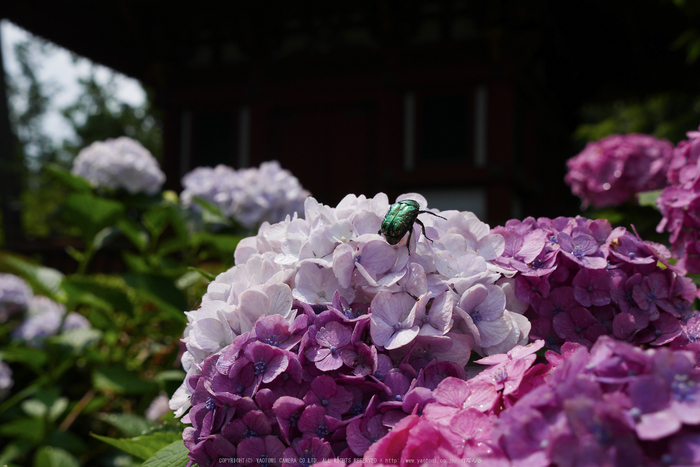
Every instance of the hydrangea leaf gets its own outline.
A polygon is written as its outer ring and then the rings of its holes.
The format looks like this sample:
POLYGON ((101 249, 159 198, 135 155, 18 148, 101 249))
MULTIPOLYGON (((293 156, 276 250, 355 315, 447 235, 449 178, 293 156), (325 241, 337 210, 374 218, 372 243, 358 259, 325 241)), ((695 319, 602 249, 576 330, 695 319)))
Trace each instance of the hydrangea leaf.
POLYGON ((49 163, 44 165, 43 169, 56 177, 63 184, 77 191, 92 191, 92 187, 88 181, 81 177, 74 175, 62 167, 54 163, 49 163))
MULTIPOLYGON (((162 449, 179 443, 185 451, 185 459, 187 451, 183 442, 181 433, 174 433, 167 432, 163 433, 155 433, 151 435, 132 437, 134 438, 114 438, 93 434, 91 436, 119 449, 142 460, 146 460, 152 457, 162 449)), ((154 465, 180 465, 175 463, 169 464, 151 464, 154 465)))
POLYGON ((68 308, 74 308, 79 304, 88 304, 107 311, 122 311, 132 315, 133 313, 133 305, 127 294, 123 282, 106 282, 89 276, 77 277, 72 277, 64 279, 62 283, 62 288, 66 291, 68 300, 68 308))
POLYGON ((127 283, 134 288, 138 295, 147 300, 151 301, 174 318, 183 323, 186 321, 186 317, 182 310, 187 309, 187 304, 183 293, 167 278, 152 274, 128 274, 123 277, 127 283))
POLYGON ((101 368, 95 371, 92 376, 93 384, 97 390, 110 391, 119 394, 136 394, 148 392, 153 389, 154 383, 143 380, 133 373, 120 366, 110 366, 101 368))
POLYGON ((189 461, 187 456, 189 452, 182 440, 178 440, 165 447, 160 450, 152 457, 144 462, 143 467, 185 467, 189 461))
POLYGON ((202 269, 195 267, 192 266, 188 267, 188 270, 193 271, 199 276, 205 277, 204 278, 208 281, 213 281, 216 277, 215 275, 207 272, 202 269))
POLYGON ((123 218, 118 221, 117 225, 121 232, 137 247, 139 251, 143 252, 148 247, 149 237, 147 233, 141 229, 137 222, 133 220, 125 218, 123 218))
POLYGON ((133 437, 141 435, 155 427, 155 423, 148 420, 143 417, 133 414, 100 413, 97 417, 101 420, 118 429, 123 435, 133 437))
POLYGON ((65 450, 57 447, 48 446, 44 446, 39 448, 34 458, 34 467, 79 467, 80 465, 79 461, 71 454, 65 450))
POLYGON ((64 205, 64 215, 69 222, 82 230, 83 238, 87 241, 91 241, 100 230, 117 222, 124 212, 124 206, 119 202, 112 200, 98 197, 88 193, 75 193, 68 196, 64 205))
POLYGON ((661 195, 662 190, 654 190, 646 192, 637 193, 637 199, 640 206, 649 206, 654 208, 658 210, 656 202, 657 198, 661 195))
POLYGON ((102 335, 102 332, 96 329, 90 328, 77 328, 75 329, 70 329, 61 333, 60 335, 54 336, 47 339, 54 343, 61 344, 70 347, 77 353, 78 353, 94 343, 99 341, 102 335))

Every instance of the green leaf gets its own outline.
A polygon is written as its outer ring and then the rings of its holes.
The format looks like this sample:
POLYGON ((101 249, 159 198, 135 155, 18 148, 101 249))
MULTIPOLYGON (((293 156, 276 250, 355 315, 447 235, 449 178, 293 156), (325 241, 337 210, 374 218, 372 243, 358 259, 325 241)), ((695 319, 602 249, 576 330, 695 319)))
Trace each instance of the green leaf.
POLYGON ((91 328, 79 328, 75 329, 70 329, 61 333, 60 335, 49 338, 47 341, 72 348, 74 353, 78 354, 91 345, 99 341, 103 333, 97 329, 91 328))
POLYGON ((119 228, 115 226, 108 226, 98 231, 93 240, 93 249, 98 250, 107 244, 119 235, 121 232, 119 228))
POLYGON ((657 198, 661 195, 662 190, 655 190, 653 191, 643 192, 636 195, 640 206, 648 206, 652 207, 658 211, 658 207, 656 203, 657 198))
POLYGON ((624 215, 617 210, 613 208, 605 209, 600 211, 592 213, 592 217, 599 219, 606 219, 613 225, 621 223, 624 219, 624 215))
POLYGON ((68 399, 64 397, 60 397, 60 393, 59 388, 42 389, 36 392, 33 398, 25 400, 21 403, 21 407, 28 416, 42 419, 46 418, 50 421, 54 421, 64 413, 69 403, 68 399))
POLYGON ((183 371, 179 370, 167 370, 158 373, 154 377, 154 381, 158 382, 177 381, 182 381, 186 375, 183 371))
POLYGON ((110 311, 117 310, 126 312, 131 316, 133 313, 133 306, 126 292, 116 284, 107 283, 103 280, 97 280, 91 276, 72 276, 64 279, 62 285, 68 296, 68 308, 74 308, 79 304, 83 304, 90 305, 103 310, 110 311))
POLYGON ((123 277, 127 283, 136 290, 139 295, 145 299, 153 302, 160 308, 165 310, 174 318, 183 323, 187 320, 183 311, 187 308, 186 300, 184 295, 173 283, 170 279, 160 276, 152 274, 128 274, 123 277))
POLYGON ((5 466, 7 465, 16 458, 23 455, 31 450, 33 447, 32 443, 26 440, 18 440, 10 443, 6 445, 0 454, 0 465, 5 466))
MULTIPOLYGON (((151 435, 140 436, 132 438, 124 438, 118 439, 92 434, 91 436, 141 459, 145 460, 150 458, 164 448, 177 443, 181 443, 185 449, 181 433, 155 433, 151 435)), ((169 465, 177 465, 175 464, 166 464, 169 465)))
POLYGON ((0 265, 21 276, 30 284, 36 293, 44 295, 57 301, 65 301, 65 293, 61 288, 61 283, 64 277, 62 273, 57 270, 33 263, 19 256, 4 252, 0 252, 0 265))
POLYGON ((116 223, 119 218, 123 215, 124 209, 123 205, 119 202, 95 196, 89 193, 82 192, 69 195, 64 205, 64 214, 69 222, 81 229, 85 241, 90 242, 100 230, 116 223))
POLYGON ((0 351, 0 359, 9 362, 23 363, 38 372, 42 370, 43 366, 46 362, 48 357, 45 351, 43 350, 31 347, 23 347, 9 347, 0 351))
POLYGON ((146 212, 142 217, 144 226, 154 237, 160 236, 164 231, 170 220, 168 211, 165 209, 153 209, 146 212))
POLYGON ((11 438, 19 438, 29 440, 36 444, 42 441, 44 430, 44 420, 31 417, 24 417, 26 418, 13 419, 0 425, 0 437, 11 438))
POLYGON ((217 206, 202 198, 198 197, 193 197, 192 200, 199 205, 206 211, 223 220, 227 221, 228 219, 217 206))
POLYGON ((125 218, 123 218, 118 221, 117 225, 123 234, 136 246, 138 250, 142 252, 147 248, 149 240, 148 234, 140 228, 140 226, 135 221, 125 218))
POLYGON ((215 234, 203 232, 203 233, 198 234, 200 242, 212 245, 223 255, 233 254, 238 244, 243 237, 242 236, 223 234, 215 234))
POLYGON ((197 273, 203 277, 209 282, 213 281, 216 277, 216 276, 205 271, 199 268, 193 267, 191 266, 187 269, 197 273))
POLYGON ((97 390, 113 392, 119 394, 138 394, 145 393, 154 389, 154 383, 142 380, 139 376, 119 366, 109 366, 94 371, 92 376, 93 384, 97 390))
POLYGON ((85 452, 88 448, 86 442, 79 436, 69 431, 64 431, 54 430, 44 442, 44 445, 59 447, 64 449, 76 455, 79 455, 85 452))
POLYGON ((101 420, 120 430, 123 435, 132 437, 141 435, 157 426, 155 423, 148 420, 143 417, 133 414, 110 414, 102 413, 97 416, 101 420))
POLYGON ((92 191, 92 187, 88 181, 81 177, 74 175, 62 167, 54 163, 49 163, 44 165, 44 170, 45 170, 53 175, 61 182, 65 185, 77 191, 92 191))
POLYGON ((178 252, 182 251, 187 249, 190 245, 189 239, 185 238, 175 237, 164 239, 159 245, 157 252, 158 256, 162 257, 178 252))
POLYGON ((152 457, 145 462, 142 467, 185 467, 189 461, 188 456, 189 450, 185 447, 184 442, 180 439, 165 447, 160 450, 152 457))
POLYGON ((142 257, 138 255, 128 251, 124 250, 122 253, 122 257, 130 270, 135 273, 148 273, 151 269, 146 260, 142 257))
POLYGON ((79 461, 70 453, 58 447, 47 446, 43 446, 38 449, 34 459, 34 467, 80 467, 79 461))

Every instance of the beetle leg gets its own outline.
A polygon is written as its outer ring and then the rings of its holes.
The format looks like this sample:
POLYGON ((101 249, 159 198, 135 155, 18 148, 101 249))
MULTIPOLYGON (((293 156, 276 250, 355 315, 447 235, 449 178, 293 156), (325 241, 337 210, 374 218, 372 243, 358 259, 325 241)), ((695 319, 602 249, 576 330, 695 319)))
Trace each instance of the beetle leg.
POLYGON ((416 222, 421 226, 423 235, 425 236, 425 238, 432 242, 433 242, 433 240, 427 237, 427 235, 425 231, 425 227, 423 223, 418 219, 416 219, 416 222))

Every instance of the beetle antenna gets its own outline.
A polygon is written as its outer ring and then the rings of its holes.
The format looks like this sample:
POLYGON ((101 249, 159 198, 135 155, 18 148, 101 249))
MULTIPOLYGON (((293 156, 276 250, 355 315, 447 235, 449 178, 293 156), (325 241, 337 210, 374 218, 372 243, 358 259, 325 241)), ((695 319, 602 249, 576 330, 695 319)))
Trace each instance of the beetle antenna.
POLYGON ((419 214, 426 213, 432 215, 436 217, 438 217, 444 220, 448 220, 442 216, 436 214, 430 211, 419 211, 419 214))

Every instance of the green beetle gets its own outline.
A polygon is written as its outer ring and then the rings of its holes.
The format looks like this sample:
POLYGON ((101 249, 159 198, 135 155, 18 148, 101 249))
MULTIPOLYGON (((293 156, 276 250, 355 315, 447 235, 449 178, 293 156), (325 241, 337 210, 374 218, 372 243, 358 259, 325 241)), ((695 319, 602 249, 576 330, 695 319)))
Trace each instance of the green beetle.
POLYGON ((421 226, 423 235, 432 242, 430 238, 427 237, 424 224, 417 218, 419 214, 426 213, 446 220, 445 218, 429 211, 422 211, 418 202, 409 199, 400 201, 391 205, 381 225, 381 228, 378 233, 385 236, 387 241, 390 245, 394 245, 400 242, 408 231, 409 235, 407 246, 410 254, 410 243, 412 235, 414 222, 416 222, 421 226))

